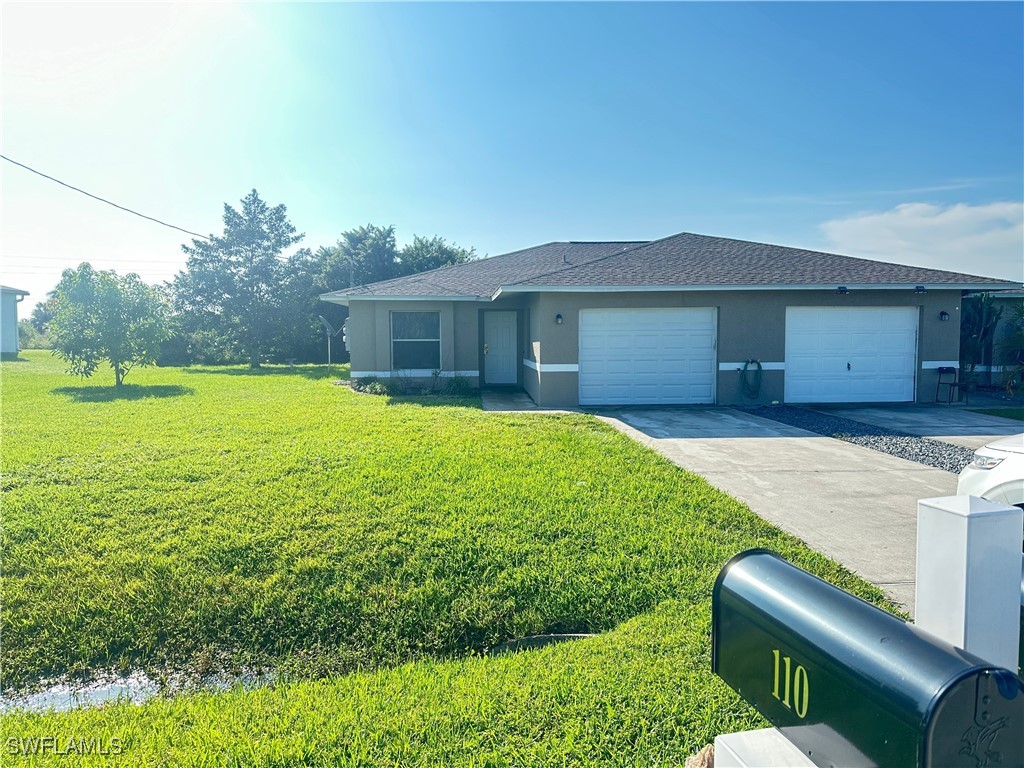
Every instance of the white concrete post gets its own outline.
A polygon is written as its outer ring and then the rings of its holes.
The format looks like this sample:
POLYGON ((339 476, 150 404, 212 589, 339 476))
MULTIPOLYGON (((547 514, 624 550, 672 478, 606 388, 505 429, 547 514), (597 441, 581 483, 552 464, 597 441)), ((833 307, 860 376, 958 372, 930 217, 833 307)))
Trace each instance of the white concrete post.
POLYGON ((717 736, 714 741, 714 768, 815 768, 815 763, 788 739, 776 727, 717 736))
POLYGON ((1022 553, 1021 548, 1024 513, 1021 509, 971 496, 955 496, 919 500, 918 511, 915 624, 934 635, 990 662, 1014 671, 1018 666, 1022 553))

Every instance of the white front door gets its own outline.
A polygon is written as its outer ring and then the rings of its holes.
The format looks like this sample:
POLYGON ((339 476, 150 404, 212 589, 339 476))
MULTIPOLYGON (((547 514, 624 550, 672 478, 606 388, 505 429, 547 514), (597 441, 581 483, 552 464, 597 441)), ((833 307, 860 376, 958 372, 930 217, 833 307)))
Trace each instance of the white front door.
POLYGON ((715 401, 716 377, 716 308, 671 308, 639 309, 583 309, 579 316, 579 402, 584 405, 633 404, 709 404, 715 401))
POLYGON ((517 384, 517 313, 513 311, 484 311, 484 384, 517 384))
POLYGON ((788 307, 786 313, 785 348, 785 401, 795 403, 862 402, 911 402, 915 400, 915 374, 917 361, 918 307, 871 307, 849 308, 823 307, 788 307))

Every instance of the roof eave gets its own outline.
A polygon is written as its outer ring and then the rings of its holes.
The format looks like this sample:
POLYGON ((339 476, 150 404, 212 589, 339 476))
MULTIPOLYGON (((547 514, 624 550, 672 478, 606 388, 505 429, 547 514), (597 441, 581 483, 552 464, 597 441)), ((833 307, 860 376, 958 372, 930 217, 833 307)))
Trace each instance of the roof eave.
POLYGON ((319 299, 326 302, 347 305, 352 301, 449 301, 486 302, 492 300, 487 296, 463 295, 400 295, 378 294, 345 294, 339 295, 332 293, 319 294, 319 299))
POLYGON ((992 290, 998 288, 1017 288, 1017 283, 909 283, 864 284, 852 283, 807 284, 764 284, 742 285, 713 284, 695 285, 584 285, 580 286, 554 285, 510 285, 502 286, 491 296, 492 300, 504 293, 548 292, 575 293, 637 292, 756 291, 800 290, 833 291, 841 287, 851 290, 916 290, 919 286, 927 290, 992 290))

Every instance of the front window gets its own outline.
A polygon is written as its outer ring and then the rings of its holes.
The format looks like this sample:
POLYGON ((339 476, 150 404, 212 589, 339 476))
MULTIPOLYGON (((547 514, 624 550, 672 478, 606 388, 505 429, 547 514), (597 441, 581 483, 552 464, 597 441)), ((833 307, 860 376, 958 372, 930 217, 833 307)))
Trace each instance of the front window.
POLYGON ((391 318, 392 370, 440 370, 440 313, 425 311, 393 311, 391 318))

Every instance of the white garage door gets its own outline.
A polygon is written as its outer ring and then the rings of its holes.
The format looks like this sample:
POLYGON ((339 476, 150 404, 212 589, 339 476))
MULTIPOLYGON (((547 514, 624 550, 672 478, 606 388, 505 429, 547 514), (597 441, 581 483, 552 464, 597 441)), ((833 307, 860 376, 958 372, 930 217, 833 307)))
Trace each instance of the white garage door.
POLYGON ((914 402, 918 327, 918 309, 914 307, 852 308, 788 307, 786 315, 785 398, 786 402, 914 402))
POLYGON ((715 392, 716 354, 716 310, 712 308, 667 308, 663 309, 596 309, 580 311, 579 349, 579 391, 581 404, 669 404, 714 403, 715 392))

